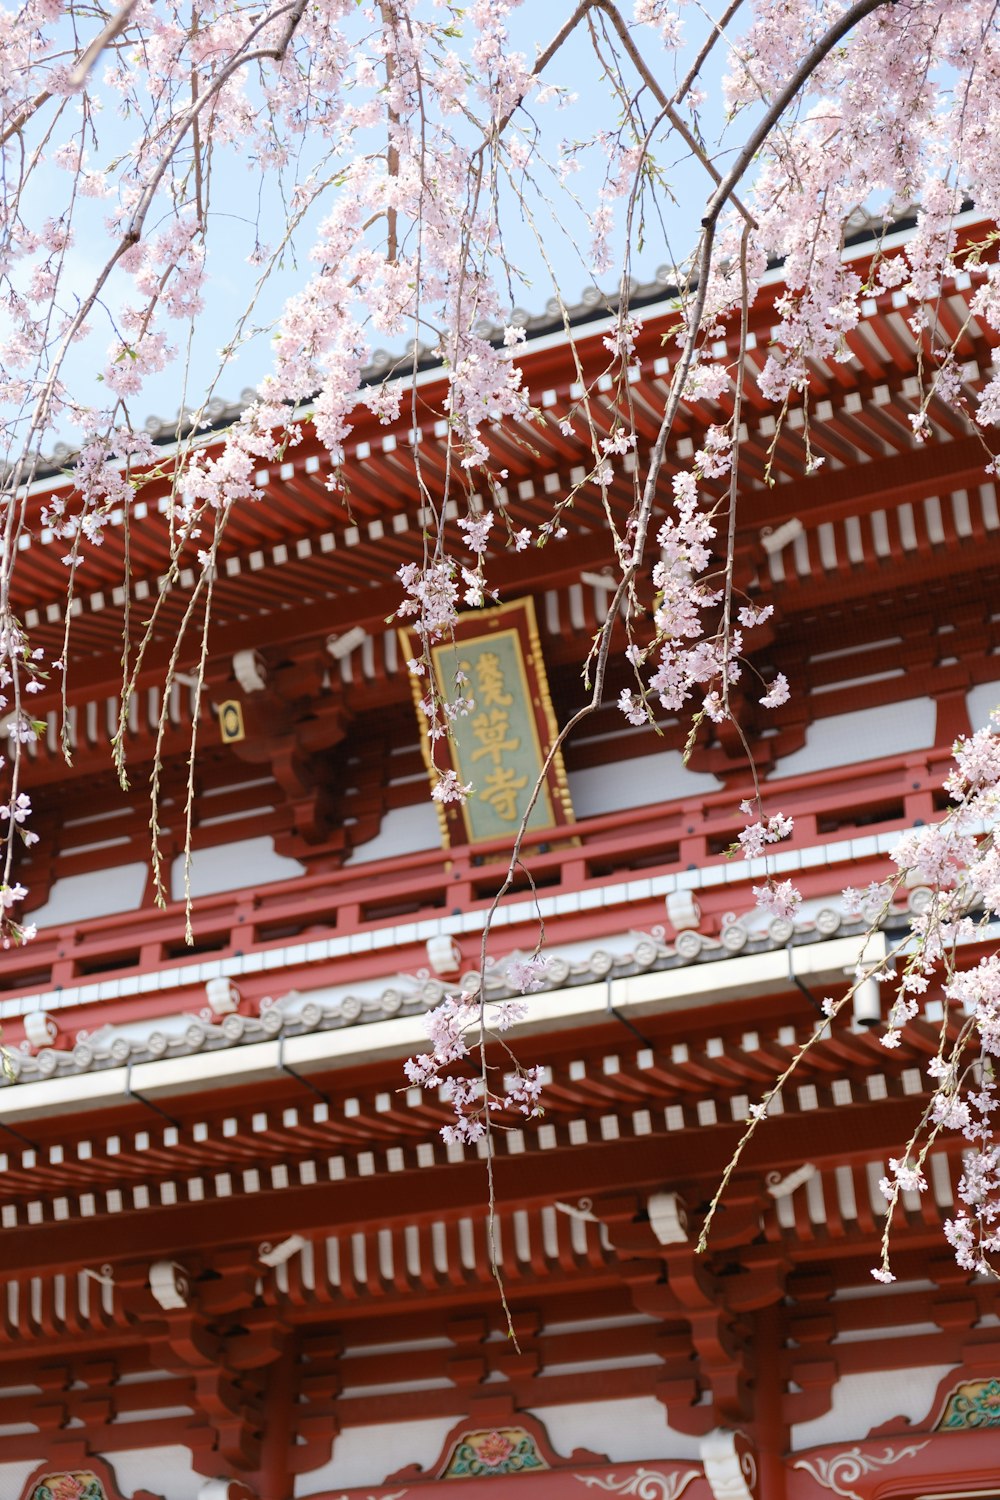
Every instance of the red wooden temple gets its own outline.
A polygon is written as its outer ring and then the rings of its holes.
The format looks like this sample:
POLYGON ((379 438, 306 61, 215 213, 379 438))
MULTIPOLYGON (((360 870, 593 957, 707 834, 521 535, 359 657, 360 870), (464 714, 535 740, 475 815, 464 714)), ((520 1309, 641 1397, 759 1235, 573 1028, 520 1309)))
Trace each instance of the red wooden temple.
MULTIPOLYGON (((941 1141, 930 1158, 930 1191, 906 1197, 890 1287, 872 1282, 885 1208, 876 1184, 921 1113, 943 1009, 934 992, 894 1053, 877 1042, 878 993, 816 1045, 734 1174, 705 1256, 695 1254, 700 1223, 746 1120, 856 961, 865 921, 839 894, 881 877, 898 832, 937 813, 951 744, 1000 701, 1000 507, 981 439, 949 407, 930 401, 930 440, 913 445, 919 362, 901 293, 868 302, 846 362, 814 365, 810 437, 824 468, 806 477, 801 410, 780 431, 750 382, 745 407, 737 582, 776 614, 753 638, 742 711, 770 808, 795 815, 795 832, 771 866, 804 892, 796 922, 762 920, 749 890, 763 869, 727 856, 751 782, 739 743, 704 727, 685 767, 686 722, 631 730, 613 703, 627 676, 612 668, 607 703, 565 747, 571 826, 531 832, 526 850, 533 883, 504 897, 490 941, 487 994, 506 997, 508 956, 533 949, 542 914, 550 966, 513 1041, 519 1060, 546 1066, 545 1117, 498 1132, 496 1249, 514 1340, 489 1263, 486 1167, 480 1150, 441 1141, 448 1103, 405 1082, 401 1062, 424 1044, 424 1013, 477 966, 483 923, 507 863, 503 837, 441 840, 394 614, 400 565, 421 556, 413 464, 432 485, 442 466, 441 379, 432 367, 419 376, 420 428, 359 416, 347 457, 349 505, 331 498, 310 439, 257 479, 261 500, 232 514, 220 547, 195 774, 192 948, 183 943, 184 812, 197 638, 165 702, 159 688, 194 577, 166 579, 166 493, 148 485, 128 539, 118 516, 76 574, 69 687, 73 764, 60 754, 57 692, 37 700, 49 730, 30 750, 40 843, 20 869, 39 937, 1 960, 0 1018, 15 1077, 0 1084, 0 1495, 5 1500, 430 1500, 480 1487, 502 1500, 620 1495, 659 1500, 912 1500, 1000 1493, 1000 1304, 995 1283, 959 1271, 941 1234, 954 1205, 961 1141, 941 1141), (126 590, 136 627, 162 599, 125 734, 132 791, 122 794, 111 767, 126 590), (171 904, 158 909, 148 863, 149 777, 161 739, 159 843, 171 904), (787 706, 765 714, 755 684, 782 670, 796 688, 787 706), (226 712, 244 737, 223 739, 226 712)), ((580 700, 579 670, 613 588, 599 493, 583 486, 566 516, 567 538, 489 563, 504 600, 533 599, 554 718, 563 723, 580 700)), ((524 446, 492 431, 512 515, 534 526, 587 472, 585 443, 559 430, 580 395, 563 332, 529 321, 522 363, 547 420, 524 446)), ((598 428, 612 431, 622 402, 648 445, 663 405, 669 307, 656 287, 642 290, 641 374, 626 388, 603 380, 602 314, 584 309, 575 334, 598 428)), ((39 520, 18 559, 19 606, 34 640, 58 654, 66 573, 39 520)), ((957 275, 937 309, 971 395, 988 375, 995 351, 968 309, 978 272, 957 275)), ((669 451, 668 476, 728 412, 724 401, 685 407, 669 451)), ((750 367, 763 363, 781 281, 777 271, 751 313, 750 367)), ((867 953, 902 936, 925 895, 903 892, 867 953)), ((623 470, 612 495, 624 515, 632 495, 623 470)))

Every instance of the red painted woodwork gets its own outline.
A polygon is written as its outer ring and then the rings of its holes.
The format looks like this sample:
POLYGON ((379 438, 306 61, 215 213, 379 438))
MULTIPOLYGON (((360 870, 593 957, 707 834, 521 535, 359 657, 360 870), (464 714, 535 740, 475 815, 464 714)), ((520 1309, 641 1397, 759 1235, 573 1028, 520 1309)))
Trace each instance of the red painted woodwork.
MULTIPOLYGON (((519 1039, 518 1057, 551 1069, 541 1122, 504 1121, 493 1170, 507 1322, 489 1262, 484 1161, 440 1140, 447 1102, 404 1087, 397 1054, 375 1050, 381 1023, 356 1016, 344 1034, 355 1052, 290 1071, 275 1041, 257 1077, 199 1085, 197 1067, 230 1056, 215 1031, 176 1063, 178 1086, 152 1100, 128 1091, 61 1110, 59 1079, 0 1087, 0 1463, 39 1463, 22 1499, 42 1473, 93 1469, 111 1500, 153 1500, 114 1489, 115 1454, 179 1444, 218 1500, 400 1500, 473 1484, 502 1500, 617 1494, 648 1500, 906 1500, 995 1488, 1000 1441, 994 1428, 935 1431, 957 1382, 1000 1379, 998 1288, 960 1273, 941 1239, 961 1165, 961 1141, 936 1144, 932 1192, 904 1201, 893 1294, 866 1295, 882 1226, 875 1183, 924 1109, 937 1025, 919 1019, 893 1054, 842 1020, 811 1053, 733 1176, 706 1257, 694 1255, 696 1233, 747 1114, 815 1026, 809 997, 787 980, 732 994, 720 948, 689 961, 717 965, 718 993, 651 1007, 636 1021, 599 1007, 576 1025, 519 1039), (839 1382, 870 1374, 890 1382, 937 1363, 954 1367, 926 1414, 817 1447, 793 1446, 793 1428, 829 1415, 839 1382), (547 1469, 442 1478, 463 1432, 527 1431, 547 1469), (602 1462, 625 1438, 599 1415, 610 1400, 651 1402, 688 1458, 602 1462), (448 1422, 452 1432, 426 1470, 380 1462, 376 1438, 388 1422, 448 1422), (532 1411, 588 1404, 595 1452, 557 1453, 532 1411), (342 1432, 373 1433, 370 1484, 322 1486, 342 1432), (747 1490, 727 1489, 705 1443, 720 1426, 732 1434, 747 1490), (682 1233, 658 1239, 657 1198, 667 1195, 682 1233), (782 1195, 781 1184, 807 1164, 814 1174, 782 1195)), ((384 430, 362 411, 350 448, 352 514, 338 508, 317 476, 313 438, 260 481, 263 504, 234 512, 223 539, 199 736, 194 819, 199 848, 268 836, 307 873, 270 885, 241 870, 231 892, 194 901, 195 951, 184 949, 180 905, 157 909, 148 884, 138 910, 54 926, 0 963, 4 1042, 19 1050, 26 999, 54 1015, 56 1067, 97 1032, 204 1019, 204 963, 239 959, 237 1030, 287 994, 429 981, 421 923, 458 915, 462 970, 478 966, 480 917, 506 872, 503 843, 350 862, 392 814, 426 796, 408 681, 384 639, 400 564, 419 555, 421 529, 407 513, 414 460, 406 424, 384 430), (245 694, 234 680, 232 654, 250 644, 261 654, 266 689, 245 694), (248 737, 222 747, 211 704, 238 698, 248 737), (360 623, 372 645, 338 667, 325 639, 360 623)), ((775 446, 775 487, 762 484, 772 432, 751 381, 737 530, 737 583, 777 611, 752 644, 751 667, 766 681, 780 669, 797 685, 790 704, 765 717, 748 672, 743 710, 769 803, 793 815, 803 898, 824 904, 884 873, 879 837, 940 812, 950 742, 968 728, 968 691, 998 679, 1000 538, 980 440, 932 405, 933 440, 912 444, 914 353, 892 297, 879 297, 854 364, 816 365, 811 445, 829 464, 809 477, 794 415, 775 446), (781 764, 835 716, 917 698, 936 705, 932 746, 789 777, 781 764), (803 537, 771 558, 761 531, 799 518, 803 537)), ((752 904, 750 872, 726 861, 750 782, 739 745, 703 727, 690 766, 719 779, 719 790, 578 819, 569 841, 525 840, 549 943, 583 966, 616 940, 670 944, 660 878, 696 875, 701 937, 711 944, 752 904)), ((136 791, 123 801, 106 766, 109 702, 117 697, 123 535, 115 525, 78 572, 77 660, 67 687, 77 735, 72 769, 56 754, 56 720, 32 757, 44 838, 23 872, 40 904, 60 881, 142 857, 146 782, 162 707, 158 684, 187 589, 174 587, 149 650, 126 738, 136 791)), ((607 590, 581 578, 609 562, 598 495, 580 492, 565 543, 489 562, 504 598, 533 594, 556 714, 565 721, 607 590)), ((556 420, 530 435, 534 451, 490 434, 508 469, 511 513, 541 519, 548 477, 567 488, 585 450, 558 430, 576 374, 559 342, 525 351, 526 375, 556 420)), ((688 724, 666 719, 661 737, 628 733, 612 701, 627 678, 612 667, 606 704, 565 750, 569 774, 609 765, 639 776, 639 757, 683 746, 688 724)), ((166 711, 162 856, 177 857, 193 704, 177 691, 166 711)), ((35 535, 19 559, 17 605, 41 644, 60 631, 47 615, 66 574, 35 535)), ((142 493, 150 513, 132 544, 132 599, 152 595, 165 562, 164 481, 142 493)), ((662 311, 645 310, 641 378, 630 390, 645 443, 664 389, 662 311)), ((664 478, 726 409, 723 400, 682 411, 664 478)), ((432 377, 421 390, 429 416, 418 438, 425 476, 442 460, 432 418, 443 392, 432 377)), ((496 957, 536 940, 524 909, 494 934, 496 957)), ((958 354, 978 388, 993 352, 966 327, 958 354)), ((781 288, 775 283, 752 310, 759 365, 781 288)), ((960 332, 978 273, 945 297, 941 313, 960 332)), ((596 374, 605 357, 597 324, 577 344, 584 370, 596 374)), ((595 421, 611 425, 620 394, 597 395, 595 421)), ((623 475, 610 502, 624 516, 632 493, 623 475)), ((760 923, 746 951, 776 943, 760 923)))
POLYGON ((84 1485, 90 1487, 93 1500, 99 1499, 93 1492, 93 1483, 100 1487, 100 1500, 163 1500, 162 1496, 156 1495, 144 1488, 136 1490, 129 1497, 123 1494, 117 1482, 112 1466, 91 1454, 85 1442, 72 1438, 55 1446, 53 1460, 44 1463, 29 1477, 21 1491, 21 1500, 36 1500, 41 1486, 46 1500, 79 1500, 85 1493, 84 1485))

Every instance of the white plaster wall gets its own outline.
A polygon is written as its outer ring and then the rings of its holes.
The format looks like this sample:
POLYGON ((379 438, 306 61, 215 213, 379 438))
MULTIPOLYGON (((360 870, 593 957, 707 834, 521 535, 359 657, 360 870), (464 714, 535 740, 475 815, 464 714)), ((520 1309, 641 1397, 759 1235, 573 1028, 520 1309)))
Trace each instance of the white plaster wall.
POLYGON ((698 1439, 673 1431, 667 1424, 665 1407, 652 1396, 646 1396, 570 1405, 534 1406, 531 1413, 545 1425, 551 1444, 559 1454, 568 1457, 577 1447, 606 1455, 611 1462, 651 1459, 671 1460, 698 1459, 698 1439))
POLYGON ((873 1429, 896 1417, 903 1417, 916 1424, 927 1417, 939 1385, 953 1366, 945 1364, 894 1371, 846 1375, 836 1383, 833 1391, 831 1409, 825 1414, 811 1421, 793 1426, 791 1433, 791 1446, 794 1451, 824 1444, 862 1439, 873 1429))
POLYGON ((992 710, 1000 705, 1000 681, 978 685, 970 690, 966 697, 966 704, 973 731, 987 727, 989 723, 989 716, 992 710))
POLYGON ((702 795, 720 788, 721 783, 716 777, 684 768, 681 751, 663 750, 652 754, 625 759, 616 764, 605 764, 578 770, 568 775, 571 800, 575 816, 580 819, 643 805, 702 795))
MULTIPOLYGON (((263 836, 194 850, 192 857, 190 887, 192 897, 198 897, 291 879, 305 872, 305 866, 296 860, 277 854, 271 837, 263 836)), ((171 893, 174 900, 184 899, 184 857, 180 856, 173 861, 171 872, 171 893)))
POLYGON ((65 877, 54 882, 46 903, 28 916, 39 928, 84 920, 108 914, 134 910, 140 906, 148 869, 146 862, 136 862, 97 872, 65 877))
POLYGON ((204 1477, 195 1473, 192 1467, 190 1451, 179 1445, 145 1448, 101 1455, 113 1470, 123 1494, 129 1498, 137 1489, 145 1489, 168 1500, 197 1500, 199 1488, 205 1483, 204 1477))
POLYGON ((936 723, 936 705, 931 698, 919 698, 821 718, 807 727, 805 744, 798 750, 777 760, 771 778, 801 774, 931 747, 934 742, 936 723))
POLYGON ((43 1461, 45 1454, 40 1451, 38 1457, 32 1460, 9 1463, 0 1463, 0 1495, 5 1500, 17 1500, 29 1476, 43 1461))
MULTIPOLYGON (((294 1497, 364 1485, 378 1486, 391 1474, 403 1467, 416 1463, 428 1467, 438 1459, 446 1437, 455 1424, 453 1417, 404 1422, 390 1422, 346 1429, 335 1438, 332 1460, 321 1468, 295 1478, 294 1497)), ((187 1500, 188 1496, 177 1496, 176 1500, 187 1500)))
POLYGON ((441 843, 441 830, 435 806, 431 801, 428 785, 426 798, 412 805, 390 810, 384 817, 378 834, 353 850, 345 863, 349 865, 365 863, 407 853, 440 847, 441 843))

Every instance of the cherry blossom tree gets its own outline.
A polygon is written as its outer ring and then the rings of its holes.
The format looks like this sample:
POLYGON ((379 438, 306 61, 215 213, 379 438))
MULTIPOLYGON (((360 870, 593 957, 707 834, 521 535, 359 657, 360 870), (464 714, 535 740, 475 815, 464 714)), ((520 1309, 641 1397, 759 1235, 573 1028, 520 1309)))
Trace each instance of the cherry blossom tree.
MULTIPOLYGON (((31 700, 55 676, 69 692, 75 663, 70 606, 59 660, 46 660, 14 610, 12 589, 30 492, 57 441, 70 443, 72 487, 50 501, 42 522, 66 561, 67 590, 114 514, 133 518, 145 484, 170 482, 168 589, 193 569, 184 653, 205 665, 216 552, 232 511, 258 503, 254 472, 296 447, 308 423, 326 448, 331 494, 347 485, 344 448, 360 405, 387 423, 416 406, 419 350, 432 350, 446 379, 447 479, 418 473, 413 509, 430 518, 422 563, 401 569, 399 613, 423 647, 413 661, 433 742, 470 706, 461 683, 447 700, 432 685, 427 653, 453 629, 459 610, 489 601, 492 557, 559 538, 573 494, 560 496, 543 526, 526 526, 506 497, 483 433, 506 422, 514 439, 547 420, 519 365, 517 238, 548 215, 584 214, 592 232, 583 267, 612 310, 603 380, 628 388, 642 317, 630 304, 631 269, 641 239, 666 235, 678 163, 702 189, 691 242, 672 264, 677 308, 658 437, 644 449, 627 423, 604 435, 591 417, 586 381, 569 426, 591 449, 585 483, 601 493, 616 587, 568 733, 602 701, 616 621, 630 620, 624 650, 634 678, 619 704, 630 724, 650 723, 661 709, 689 714, 693 727, 732 720, 746 640, 768 612, 736 593, 733 570, 748 313, 769 264, 781 260, 785 285, 771 352, 757 380, 780 429, 792 402, 808 406, 810 360, 850 358, 845 341, 873 290, 902 288, 925 353, 913 439, 924 439, 932 400, 958 407, 980 433, 1000 420, 1000 372, 985 382, 970 410, 956 370, 955 345, 934 311, 945 280, 964 270, 977 277, 971 315, 1000 332, 1000 266, 990 254, 995 235, 959 240, 954 220, 966 199, 992 224, 1000 197, 1000 34, 993 0, 738 0, 716 9, 694 0, 588 0, 540 9, 559 28, 526 51, 517 0, 225 0, 30 0, 0 13, 0 144, 3 150, 3 237, 0 252, 4 436, 0 573, 0 688, 9 736, 0 909, 4 944, 28 942, 33 930, 19 918, 18 849, 34 839, 27 746, 39 731, 31 700), (280 210, 244 219, 239 253, 250 269, 246 303, 208 374, 190 357, 217 244, 235 245, 214 206, 233 161, 257 171, 280 210), (219 443, 202 432, 212 398, 276 283, 287 289, 257 393, 219 443), (726 396, 732 413, 666 486, 662 465, 680 403, 726 396), (874 253, 864 276, 842 258, 846 227, 859 210, 887 223, 906 210, 917 222, 903 250, 874 253), (138 398, 169 367, 186 417, 168 453, 134 419, 138 398), (608 103, 590 140, 564 139, 558 110, 571 104, 581 43, 608 103), (404 351, 380 385, 361 382, 377 339, 404 351), (610 504, 609 487, 627 472, 634 500, 624 521, 610 504), (304 242, 313 267, 288 287, 287 266, 304 242), (741 334, 736 359, 712 352, 734 326, 741 334), (98 377, 84 397, 79 372, 88 358, 98 377)), ((892 1046, 930 983, 967 1007, 959 1041, 942 1036, 932 1105, 885 1186, 891 1215, 902 1191, 924 1187, 923 1162, 939 1130, 962 1130, 970 1142, 960 1213, 947 1229, 962 1265, 982 1270, 1000 1248, 1000 1166, 993 1059, 1000 1051, 1000 958, 963 972, 956 942, 1000 908, 1000 858, 989 835, 1000 787, 1000 740, 988 729, 957 746, 949 816, 900 843, 895 881, 917 871, 934 892, 900 961, 885 1043, 892 1046)), ((430 1017, 430 1050, 408 1066, 414 1083, 451 1082, 455 1139, 488 1138, 493 1111, 537 1112, 540 1074, 486 1064, 486 1037, 520 1017, 522 1001, 492 1009, 463 993, 430 1017), (479 1056, 479 1082, 453 1067, 479 1056)), ((791 832, 791 821, 756 795, 744 804, 743 854, 758 857, 791 832)), ((126 777, 124 726, 159 605, 142 639, 126 638, 116 765, 126 777)), ((771 914, 792 915, 800 899, 790 883, 766 879, 755 894, 771 914)), ((542 232, 536 249, 574 345, 561 287, 566 275, 542 232)), ((541 948, 509 976, 527 994, 545 971, 541 948)), ((442 765, 433 796, 460 801, 470 790, 442 765)), ((791 686, 779 675, 758 693, 765 708, 784 703, 791 686)), ((777 1090, 752 1108, 748 1140, 777 1090)), ((508 886, 519 864, 524 829, 512 846, 508 886)), ((891 901, 892 882, 866 900, 891 901)))

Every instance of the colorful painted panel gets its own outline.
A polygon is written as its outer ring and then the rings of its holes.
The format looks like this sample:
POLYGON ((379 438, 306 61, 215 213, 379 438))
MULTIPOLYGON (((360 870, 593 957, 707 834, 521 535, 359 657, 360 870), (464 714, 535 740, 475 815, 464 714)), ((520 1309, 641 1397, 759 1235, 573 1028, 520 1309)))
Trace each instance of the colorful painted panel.
MULTIPOLYGON (((481 842, 508 837, 520 826, 545 759, 557 731, 550 702, 532 600, 528 599, 462 617, 452 639, 430 647, 436 690, 447 703, 460 694, 474 701, 472 711, 452 719, 452 742, 438 741, 432 749, 424 733, 424 752, 430 770, 454 769, 461 784, 473 787, 465 804, 449 803, 441 808, 446 842, 481 842)), ((561 757, 555 756, 528 819, 528 830, 537 832, 570 822, 572 813, 561 757)), ((420 655, 416 641, 404 632, 405 648, 409 657, 420 655)), ((417 703, 424 696, 415 682, 417 703)))
POLYGON ((1000 1379, 992 1378, 966 1382, 958 1386, 949 1398, 937 1427, 938 1431, 1000 1427, 1000 1379))
POLYGON ((534 1470, 548 1469, 548 1465, 539 1454, 534 1438, 522 1427, 502 1427, 464 1433, 457 1440, 441 1477, 446 1479, 508 1475, 534 1470))
POLYGON ((97 1475, 91 1471, 82 1471, 63 1472, 46 1475, 36 1484, 32 1492, 31 1500, 107 1500, 106 1490, 97 1475))

